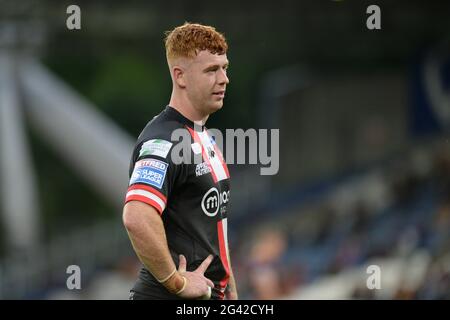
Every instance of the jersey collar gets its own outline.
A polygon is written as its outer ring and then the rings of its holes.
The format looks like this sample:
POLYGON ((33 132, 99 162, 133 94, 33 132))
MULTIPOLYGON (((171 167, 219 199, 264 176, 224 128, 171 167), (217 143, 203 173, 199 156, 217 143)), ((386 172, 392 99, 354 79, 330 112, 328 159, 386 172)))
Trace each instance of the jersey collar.
POLYGON ((193 129, 194 129, 201 132, 204 131, 205 127, 204 125, 200 126, 201 125, 195 125, 194 122, 189 119, 185 117, 178 111, 174 108, 169 105, 167 105, 165 109, 165 113, 166 112, 171 116, 177 120, 193 129))

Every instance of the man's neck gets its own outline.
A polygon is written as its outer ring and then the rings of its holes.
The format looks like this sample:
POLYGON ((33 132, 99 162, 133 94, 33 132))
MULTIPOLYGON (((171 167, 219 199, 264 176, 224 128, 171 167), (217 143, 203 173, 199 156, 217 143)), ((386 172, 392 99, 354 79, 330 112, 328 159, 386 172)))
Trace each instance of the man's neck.
POLYGON ((181 99, 177 98, 173 93, 172 95, 169 104, 172 107, 182 114, 184 117, 190 120, 196 124, 201 126, 205 125, 206 122, 209 116, 209 115, 204 116, 200 114, 199 113, 187 99, 181 99))

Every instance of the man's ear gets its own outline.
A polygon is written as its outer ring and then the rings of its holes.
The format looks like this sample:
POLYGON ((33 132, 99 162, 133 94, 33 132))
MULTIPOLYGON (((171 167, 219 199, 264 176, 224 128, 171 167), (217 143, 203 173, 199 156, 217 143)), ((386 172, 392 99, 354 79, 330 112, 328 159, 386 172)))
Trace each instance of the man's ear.
POLYGON ((186 87, 185 76, 186 75, 184 71, 181 67, 177 66, 174 66, 172 70, 173 76, 173 78, 175 82, 179 87, 184 88, 186 87))

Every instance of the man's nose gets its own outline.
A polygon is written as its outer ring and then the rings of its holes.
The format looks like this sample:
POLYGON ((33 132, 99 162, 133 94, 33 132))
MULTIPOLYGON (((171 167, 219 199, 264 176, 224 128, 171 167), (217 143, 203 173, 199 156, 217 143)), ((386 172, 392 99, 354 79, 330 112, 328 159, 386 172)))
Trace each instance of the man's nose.
POLYGON ((227 76, 226 71, 222 69, 223 70, 219 71, 218 82, 220 84, 228 84, 229 82, 229 78, 227 76))

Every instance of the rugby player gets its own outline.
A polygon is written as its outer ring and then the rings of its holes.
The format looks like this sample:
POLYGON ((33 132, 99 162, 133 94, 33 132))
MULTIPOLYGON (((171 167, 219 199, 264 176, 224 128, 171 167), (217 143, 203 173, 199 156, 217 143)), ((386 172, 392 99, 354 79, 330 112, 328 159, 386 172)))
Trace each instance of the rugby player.
POLYGON ((161 113, 148 123, 139 136, 133 152, 129 171, 130 179, 123 212, 123 222, 135 251, 143 265, 138 278, 130 293, 130 299, 237 299, 238 295, 230 261, 227 234, 227 219, 230 200, 230 175, 222 154, 206 131, 205 124, 209 116, 222 108, 226 87, 229 82, 227 71, 228 64, 227 53, 228 46, 225 37, 211 26, 190 23, 186 23, 166 33, 165 43, 166 55, 173 86, 170 102, 161 113), (171 150, 175 144, 171 139, 172 131, 185 130, 190 134, 192 155, 201 154, 202 162, 175 164, 171 156, 171 150))

